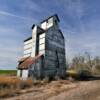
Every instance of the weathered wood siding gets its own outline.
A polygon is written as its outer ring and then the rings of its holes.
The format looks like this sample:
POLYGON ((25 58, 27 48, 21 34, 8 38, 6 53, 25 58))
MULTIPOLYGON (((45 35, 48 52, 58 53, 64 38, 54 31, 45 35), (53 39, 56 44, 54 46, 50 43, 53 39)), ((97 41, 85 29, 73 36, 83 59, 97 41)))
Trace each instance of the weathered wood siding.
POLYGON ((45 74, 46 73, 47 75, 47 71, 49 73, 52 73, 53 76, 53 72, 57 71, 59 68, 59 73, 63 75, 65 74, 65 43, 64 39, 59 31, 59 28, 57 27, 51 27, 46 33, 46 37, 45 44, 46 42, 45 46, 46 44, 45 48, 46 46, 45 53, 45 63, 44 61, 45 65, 44 66, 46 70, 45 74))
POLYGON ((40 59, 38 59, 35 63, 34 65, 33 63, 29 69, 29 76, 33 77, 34 78, 41 79, 43 76, 43 71, 44 73, 43 69, 44 71, 43 66, 43 57, 40 57, 40 59))

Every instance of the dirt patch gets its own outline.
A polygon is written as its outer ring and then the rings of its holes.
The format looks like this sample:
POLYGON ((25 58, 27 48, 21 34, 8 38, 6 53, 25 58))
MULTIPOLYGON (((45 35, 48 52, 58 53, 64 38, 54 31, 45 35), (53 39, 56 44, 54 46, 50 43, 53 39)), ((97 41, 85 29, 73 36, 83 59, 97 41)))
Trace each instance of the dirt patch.
POLYGON ((56 96, 54 96, 46 100, 100 100, 100 80, 97 81, 96 79, 95 81, 91 81, 81 82, 79 83, 77 88, 69 90, 70 91, 65 91, 56 96))
POLYGON ((15 99, 22 100, 24 97, 24 100, 28 100, 30 97, 30 100, 45 100, 56 95, 60 94, 61 92, 68 91, 71 89, 73 89, 77 87, 77 83, 74 83, 70 81, 66 80, 61 80, 57 81, 53 81, 47 84, 43 85, 42 85, 39 87, 35 87, 31 88, 31 92, 30 93, 26 93, 22 95, 14 97, 15 98, 10 98, 6 100, 17 100, 15 99))

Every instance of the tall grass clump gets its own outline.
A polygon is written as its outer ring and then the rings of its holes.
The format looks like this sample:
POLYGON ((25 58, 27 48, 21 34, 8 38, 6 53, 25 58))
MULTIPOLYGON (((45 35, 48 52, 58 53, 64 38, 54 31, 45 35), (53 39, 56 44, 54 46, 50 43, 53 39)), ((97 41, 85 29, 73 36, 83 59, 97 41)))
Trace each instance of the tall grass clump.
POLYGON ((12 96, 17 94, 15 93, 21 93, 19 92, 21 89, 25 89, 31 87, 33 84, 32 79, 25 80, 21 80, 16 77, 12 77, 2 76, 0 78, 0 98, 12 96))

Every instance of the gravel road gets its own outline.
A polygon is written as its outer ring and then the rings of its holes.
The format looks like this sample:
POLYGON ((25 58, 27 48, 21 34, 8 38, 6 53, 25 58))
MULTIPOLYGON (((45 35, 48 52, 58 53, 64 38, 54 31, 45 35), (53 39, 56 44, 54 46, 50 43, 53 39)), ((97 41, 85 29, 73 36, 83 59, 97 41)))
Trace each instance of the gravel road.
POLYGON ((54 81, 50 83, 47 85, 35 88, 32 89, 34 90, 28 93, 22 94, 18 96, 13 97, 6 99, 3 100, 100 100, 100 80, 88 81, 73 82, 69 82, 66 80, 62 81, 54 81))

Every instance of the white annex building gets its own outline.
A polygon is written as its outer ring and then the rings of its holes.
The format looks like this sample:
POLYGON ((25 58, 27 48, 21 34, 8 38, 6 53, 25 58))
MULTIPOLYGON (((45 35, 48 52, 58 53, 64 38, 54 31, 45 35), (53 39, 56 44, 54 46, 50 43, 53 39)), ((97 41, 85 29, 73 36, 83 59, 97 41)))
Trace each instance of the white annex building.
POLYGON ((28 37, 28 38, 24 40, 24 53, 23 57, 19 60, 17 70, 18 68, 17 75, 18 76, 22 78, 26 79, 29 77, 30 77, 38 79, 49 78, 53 78, 57 77, 64 78, 65 76, 66 70, 65 61, 66 63, 65 54, 65 40, 63 34, 59 28, 59 23, 60 21, 57 15, 56 14, 42 21, 39 25, 35 25, 35 23, 32 27, 32 33, 31 37, 28 37))

